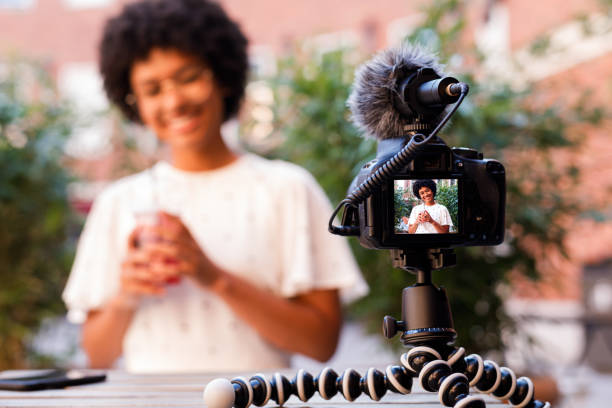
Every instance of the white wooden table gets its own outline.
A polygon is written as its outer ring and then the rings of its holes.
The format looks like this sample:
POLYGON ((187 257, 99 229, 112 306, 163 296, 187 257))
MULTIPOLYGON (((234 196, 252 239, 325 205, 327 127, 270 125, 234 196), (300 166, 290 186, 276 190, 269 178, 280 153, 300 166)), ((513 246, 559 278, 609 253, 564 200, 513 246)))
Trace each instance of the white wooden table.
MULTIPOLYGON (((21 392, 13 391, 0 391, 0 407, 167 407, 204 407, 202 395, 205 385, 211 380, 220 376, 205 374, 146 375, 133 375, 118 371, 109 371, 105 382, 53 390, 21 392)), ((442 407, 435 394, 424 392, 415 384, 411 395, 403 395, 388 393, 378 402, 373 401, 363 394, 356 401, 349 403, 339 394, 330 400, 324 400, 316 394, 305 403, 293 396, 285 403, 286 407, 335 408, 348 408, 352 406, 359 408, 367 408, 385 405, 389 408, 393 405, 403 408, 407 405, 421 408, 442 407)), ((494 399, 484 397, 488 407, 509 407, 494 399)), ((250 376, 250 372, 233 375, 220 375, 229 379, 242 375, 250 376)), ((281 372, 290 379, 294 376, 294 371, 281 372)), ((275 403, 271 402, 268 406, 273 407, 275 403)))

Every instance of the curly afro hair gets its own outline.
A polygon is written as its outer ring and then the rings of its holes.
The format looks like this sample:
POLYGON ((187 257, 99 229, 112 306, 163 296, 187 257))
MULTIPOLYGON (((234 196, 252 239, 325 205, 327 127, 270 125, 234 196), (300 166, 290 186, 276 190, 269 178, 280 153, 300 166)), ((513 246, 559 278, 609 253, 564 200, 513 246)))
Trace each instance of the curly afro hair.
POLYGON ((414 196, 420 199, 419 190, 423 187, 428 187, 432 192, 434 197, 434 199, 437 191, 437 186, 435 182, 433 180, 429 179, 422 179, 424 180, 419 180, 415 181, 412 185, 412 189, 414 196))
POLYGON ((208 0, 145 0, 127 4, 119 15, 108 20, 105 26, 99 49, 100 69, 106 94, 112 102, 118 106, 128 119, 141 123, 137 108, 125 100, 132 92, 130 81, 130 73, 134 63, 146 59, 153 48, 174 49, 196 56, 211 69, 218 85, 227 92, 224 98, 224 120, 228 119, 238 112, 245 89, 248 72, 247 40, 236 23, 230 19, 219 5, 208 0))

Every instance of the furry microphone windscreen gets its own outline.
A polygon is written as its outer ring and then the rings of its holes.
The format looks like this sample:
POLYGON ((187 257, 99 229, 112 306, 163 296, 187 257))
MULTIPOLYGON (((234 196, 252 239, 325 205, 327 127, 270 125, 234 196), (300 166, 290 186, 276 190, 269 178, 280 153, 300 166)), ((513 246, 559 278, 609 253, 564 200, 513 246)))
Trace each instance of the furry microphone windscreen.
POLYGON ((434 70, 437 75, 443 76, 442 68, 434 54, 414 45, 405 45, 401 47, 384 50, 359 67, 356 72, 352 90, 346 103, 352 112, 351 121, 366 135, 380 140, 405 136, 404 126, 412 123, 415 118, 402 115, 394 106, 393 96, 399 93, 399 87, 404 79, 421 68, 429 68, 434 70))

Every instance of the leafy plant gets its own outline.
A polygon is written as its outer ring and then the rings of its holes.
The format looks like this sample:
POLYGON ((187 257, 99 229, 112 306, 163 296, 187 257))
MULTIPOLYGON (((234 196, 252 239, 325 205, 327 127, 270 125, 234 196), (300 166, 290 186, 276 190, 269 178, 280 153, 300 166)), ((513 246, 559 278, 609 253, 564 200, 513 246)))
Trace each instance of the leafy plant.
POLYGON ((445 185, 438 185, 436 194, 435 198, 436 202, 446 207, 450 214, 455 229, 458 225, 457 221, 458 207, 458 186, 455 184, 447 186, 445 185))
POLYGON ((394 225, 398 226, 401 222, 403 217, 409 217, 413 207, 414 203, 410 200, 406 199, 407 189, 399 188, 394 191, 394 199, 395 219, 394 225))
POLYGON ((70 177, 61 163, 64 141, 70 132, 71 118, 69 107, 58 99, 50 78, 39 65, 25 61, 17 61, 3 65, 0 81, 0 160, 2 167, 0 174, 0 218, 3 226, 0 231, 0 308, 3 312, 0 316, 0 369, 27 367, 27 344, 43 320, 49 316, 57 315, 63 308, 60 296, 73 254, 73 244, 68 238, 69 229, 73 222, 66 190, 70 177))

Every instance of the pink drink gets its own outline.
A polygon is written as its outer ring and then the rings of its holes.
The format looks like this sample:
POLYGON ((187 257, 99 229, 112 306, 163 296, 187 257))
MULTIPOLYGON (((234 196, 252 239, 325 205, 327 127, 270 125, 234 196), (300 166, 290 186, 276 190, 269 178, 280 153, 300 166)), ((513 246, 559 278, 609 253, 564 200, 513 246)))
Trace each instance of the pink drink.
MULTIPOLYGON (((135 214, 137 226, 140 228, 136 243, 137 247, 142 247, 152 243, 156 243, 161 242, 162 238, 158 235, 154 229, 154 227, 158 227, 161 223, 161 215, 156 211, 148 211, 146 212, 142 212, 135 214)), ((174 276, 166 279, 165 283, 171 285, 180 283, 182 277, 178 276, 174 276)), ((167 264, 176 264, 177 260, 172 258, 164 257, 161 261, 167 264)))

